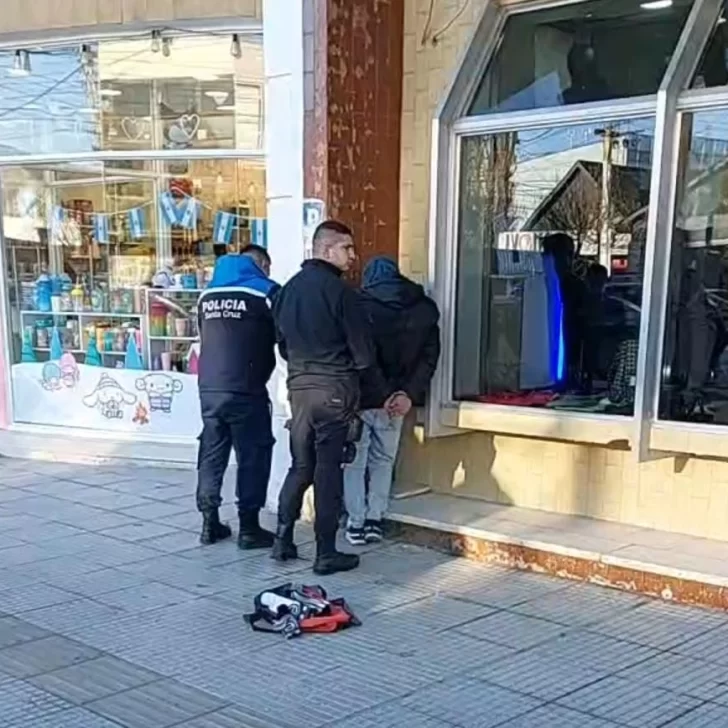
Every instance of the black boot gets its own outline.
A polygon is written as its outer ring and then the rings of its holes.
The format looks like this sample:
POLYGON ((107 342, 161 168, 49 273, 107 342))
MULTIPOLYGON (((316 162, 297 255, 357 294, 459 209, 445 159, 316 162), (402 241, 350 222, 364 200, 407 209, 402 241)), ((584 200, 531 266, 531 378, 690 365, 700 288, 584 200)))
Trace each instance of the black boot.
POLYGON ((349 554, 338 552, 335 547, 335 537, 328 539, 318 539, 317 546, 317 553, 313 568, 314 573, 318 575, 328 575, 340 572, 350 571, 357 568, 360 562, 359 556, 353 554, 349 554))
POLYGON ((238 538, 238 547, 244 550, 248 550, 268 548, 272 547, 274 543, 274 534, 262 528, 259 522, 259 511, 239 511, 239 520, 240 526, 238 538))
POLYGON ((203 525, 200 537, 200 543, 204 545, 209 545, 228 538, 232 537, 232 531, 228 525, 220 522, 218 509, 216 508, 203 512, 203 525))
POLYGON ((279 562, 284 562, 290 560, 294 560, 298 558, 298 551, 296 546, 293 541, 294 526, 279 523, 276 533, 271 556, 275 560, 279 562))

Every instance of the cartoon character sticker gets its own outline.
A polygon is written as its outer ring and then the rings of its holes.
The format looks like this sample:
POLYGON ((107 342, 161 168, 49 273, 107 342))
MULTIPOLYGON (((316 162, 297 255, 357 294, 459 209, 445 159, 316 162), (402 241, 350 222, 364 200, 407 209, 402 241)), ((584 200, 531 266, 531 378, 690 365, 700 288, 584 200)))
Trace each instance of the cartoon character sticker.
POLYGON ((66 352, 62 356, 59 362, 61 378, 64 386, 68 388, 74 388, 80 379, 80 373, 77 362, 70 352, 66 352))
POLYGON ((46 362, 42 369, 41 385, 48 391, 59 391, 62 387, 62 373, 61 368, 57 362, 46 362))
POLYGON ((135 415, 133 419, 133 423, 141 426, 148 425, 150 422, 148 409, 141 403, 138 403, 136 407, 135 415))
POLYGON ((162 412, 167 414, 171 413, 174 396, 182 391, 183 387, 182 381, 175 379, 167 374, 154 372, 136 380, 136 386, 137 390, 146 392, 148 399, 150 412, 162 412))
POLYGON ((99 409, 102 415, 108 419, 124 419, 124 405, 134 405, 137 401, 137 396, 124 390, 115 379, 104 372, 100 378, 94 391, 84 397, 83 402, 86 407, 99 409))

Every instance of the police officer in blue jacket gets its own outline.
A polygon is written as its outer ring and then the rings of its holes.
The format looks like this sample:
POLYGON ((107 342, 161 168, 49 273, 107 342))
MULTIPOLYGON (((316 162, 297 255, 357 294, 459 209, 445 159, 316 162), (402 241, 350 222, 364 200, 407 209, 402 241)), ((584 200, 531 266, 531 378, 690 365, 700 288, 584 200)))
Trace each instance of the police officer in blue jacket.
POLYGON ((233 533, 228 525, 220 522, 221 489, 231 450, 235 451, 237 462, 236 492, 240 524, 238 546, 244 549, 268 548, 273 545, 273 534, 261 529, 258 513, 265 504, 272 459, 273 443, 271 409, 267 385, 275 367, 275 329, 272 313, 272 301, 279 287, 269 277, 271 260, 266 250, 257 246, 249 246, 239 255, 225 255, 217 260, 212 280, 199 299, 198 312, 201 347, 199 366, 199 388, 203 429, 199 439, 197 505, 204 518, 200 543, 211 544, 230 537, 233 533))

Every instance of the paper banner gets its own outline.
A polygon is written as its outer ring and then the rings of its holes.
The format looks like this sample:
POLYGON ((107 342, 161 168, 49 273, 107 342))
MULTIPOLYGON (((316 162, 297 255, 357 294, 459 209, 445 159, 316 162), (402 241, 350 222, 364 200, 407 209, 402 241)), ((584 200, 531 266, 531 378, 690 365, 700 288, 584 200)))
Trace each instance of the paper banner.
POLYGON ((216 213, 213 234, 213 241, 217 244, 230 244, 235 226, 235 216, 226 212, 220 211, 216 213))
POLYGON ((96 213, 94 216, 94 238, 98 244, 106 244, 110 243, 109 218, 107 214, 96 213))
POLYGON ((251 244, 266 248, 267 248, 267 218, 251 218, 251 244))
POLYGON ((186 197, 178 209, 178 224, 182 227, 188 229, 195 229, 197 225, 197 218, 198 204, 196 199, 192 197, 186 197))
POLYGON ((163 219, 169 226, 178 224, 179 219, 178 214, 178 209, 174 199, 170 192, 166 191, 161 194, 159 198, 160 210, 163 219))
POLYGON ((145 227, 144 210, 141 208, 130 209, 127 215, 130 232, 133 239, 140 240, 144 235, 145 227))

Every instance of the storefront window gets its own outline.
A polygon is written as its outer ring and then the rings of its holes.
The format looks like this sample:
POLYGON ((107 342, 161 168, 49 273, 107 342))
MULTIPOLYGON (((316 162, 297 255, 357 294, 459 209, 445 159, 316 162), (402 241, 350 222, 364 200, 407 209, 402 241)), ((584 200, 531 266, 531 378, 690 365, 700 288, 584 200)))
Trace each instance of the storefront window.
POLYGON ((675 222, 672 249, 660 414, 665 419, 728 425, 728 130, 726 109, 683 115, 675 222))
POLYGON ((0 69, 6 69, 0 101, 0 156, 38 154, 78 153, 109 150, 132 151, 156 149, 263 149, 263 49, 260 35, 177 36, 101 42, 63 49, 31 49, 14 52, 0 52, 0 69))
POLYGON ((569 3, 535 12, 515 14, 508 19, 496 53, 482 81, 469 111, 473 115, 584 103, 652 94, 656 92, 672 55, 692 4, 690 0, 675 0, 671 2, 635 2, 631 0, 592 0, 588 2, 569 3))
POLYGON ((643 282, 643 266, 655 121, 644 119, 463 137, 461 143, 454 384, 455 399, 583 412, 632 415, 643 282))

